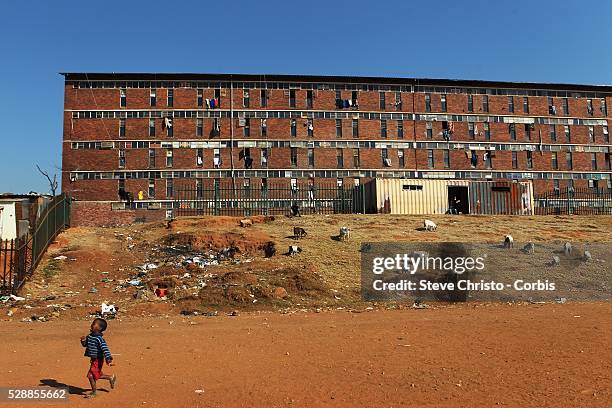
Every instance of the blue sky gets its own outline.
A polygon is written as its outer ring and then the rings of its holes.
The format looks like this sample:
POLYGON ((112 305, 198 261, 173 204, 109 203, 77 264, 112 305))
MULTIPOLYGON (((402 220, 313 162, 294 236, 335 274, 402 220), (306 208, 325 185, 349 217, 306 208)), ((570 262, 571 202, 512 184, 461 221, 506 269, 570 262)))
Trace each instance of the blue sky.
POLYGON ((35 165, 52 170, 61 166, 63 84, 59 72, 216 72, 426 77, 599 84, 612 84, 612 37, 609 21, 612 10, 612 1, 527 1, 379 1, 196 1, 27 1, 4 2, 0 20, 0 75, 3 93, 0 98, 1 128, 0 192, 48 191, 48 184, 35 170, 35 165))

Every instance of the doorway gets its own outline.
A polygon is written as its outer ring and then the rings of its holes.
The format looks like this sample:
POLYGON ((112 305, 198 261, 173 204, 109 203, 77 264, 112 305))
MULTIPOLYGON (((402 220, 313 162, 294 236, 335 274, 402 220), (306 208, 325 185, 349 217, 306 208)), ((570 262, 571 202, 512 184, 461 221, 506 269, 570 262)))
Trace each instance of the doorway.
POLYGON ((468 186, 448 186, 448 201, 449 213, 469 214, 468 186))

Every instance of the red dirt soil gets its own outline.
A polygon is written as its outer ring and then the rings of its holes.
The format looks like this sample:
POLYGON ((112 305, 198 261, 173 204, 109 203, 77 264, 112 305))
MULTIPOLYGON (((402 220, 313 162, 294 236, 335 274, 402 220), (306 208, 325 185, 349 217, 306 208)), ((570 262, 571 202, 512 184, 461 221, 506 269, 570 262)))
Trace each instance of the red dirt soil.
MULTIPOLYGON (((359 313, 344 312, 279 314, 275 313, 257 313, 231 317, 167 317, 110 321, 107 340, 116 357, 116 366, 104 370, 118 374, 118 388, 110 392, 101 391, 95 400, 85 400, 81 395, 71 395, 69 404, 56 404, 61 407, 113 407, 356 406, 533 406, 612 407, 611 374, 612 349, 609 342, 612 332, 611 305, 607 303, 569 304, 512 305, 500 304, 460 305, 421 310, 381 310, 359 313)), ((88 388, 85 376, 88 366, 78 339, 87 332, 89 321, 58 320, 46 323, 1 322, 0 386, 24 387, 39 385, 41 380, 50 379, 75 387, 73 392, 88 388)))

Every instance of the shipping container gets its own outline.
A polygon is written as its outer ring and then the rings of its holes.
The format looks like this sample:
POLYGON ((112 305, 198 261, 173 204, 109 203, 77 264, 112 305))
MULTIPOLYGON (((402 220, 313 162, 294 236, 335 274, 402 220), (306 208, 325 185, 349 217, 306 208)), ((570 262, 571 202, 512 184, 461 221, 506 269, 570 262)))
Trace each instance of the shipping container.
POLYGON ((423 179, 375 179, 365 185, 366 209, 368 213, 410 214, 418 215, 454 213, 460 214, 521 215, 530 215, 533 211, 533 190, 531 181, 516 182, 503 180, 499 181, 480 180, 476 181, 463 180, 423 179))

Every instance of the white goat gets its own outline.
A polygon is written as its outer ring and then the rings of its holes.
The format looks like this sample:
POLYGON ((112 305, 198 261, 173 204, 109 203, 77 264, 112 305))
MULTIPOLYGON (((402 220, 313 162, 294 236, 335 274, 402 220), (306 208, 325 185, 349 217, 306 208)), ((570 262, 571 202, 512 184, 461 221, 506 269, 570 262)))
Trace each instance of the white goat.
POLYGON ((433 221, 426 219, 424 221, 424 228, 428 231, 436 231, 437 227, 437 226, 433 221))

